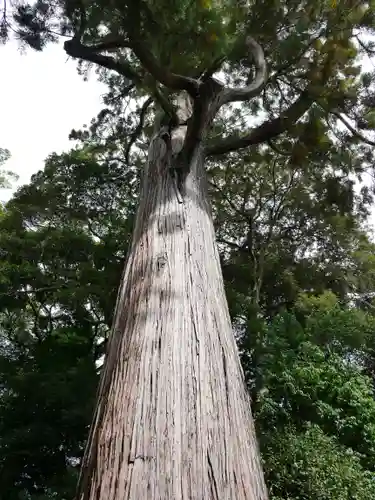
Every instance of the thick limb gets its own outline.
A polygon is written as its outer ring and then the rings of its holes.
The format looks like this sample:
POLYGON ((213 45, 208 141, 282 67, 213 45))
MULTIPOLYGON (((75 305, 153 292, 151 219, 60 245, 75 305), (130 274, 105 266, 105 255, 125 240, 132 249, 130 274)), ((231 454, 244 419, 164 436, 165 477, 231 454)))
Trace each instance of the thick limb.
POLYGON ((307 92, 303 92, 295 102, 277 118, 264 122, 259 126, 251 130, 246 134, 242 136, 236 135, 207 144, 206 149, 206 154, 210 156, 214 156, 227 153, 253 145, 256 145, 271 140, 284 132, 309 110, 313 100, 307 92))

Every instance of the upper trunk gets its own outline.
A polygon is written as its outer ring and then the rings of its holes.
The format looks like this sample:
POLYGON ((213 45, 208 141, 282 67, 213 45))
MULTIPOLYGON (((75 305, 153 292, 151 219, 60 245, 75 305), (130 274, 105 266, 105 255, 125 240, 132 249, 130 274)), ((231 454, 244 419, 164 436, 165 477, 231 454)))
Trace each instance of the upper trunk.
MULTIPOLYGON (((196 147, 191 158, 184 190, 184 202, 180 202, 173 177, 170 170, 172 160, 161 131, 151 141, 148 164, 144 173, 143 185, 132 244, 119 292, 112 336, 99 390, 97 407, 84 461, 78 495, 78 500, 166 500, 251 499, 263 500, 267 498, 255 436, 249 401, 229 316, 207 192, 202 148, 196 147)), ((177 133, 172 136, 172 149, 179 139, 177 133)), ((183 134, 185 129, 176 130, 183 134)))

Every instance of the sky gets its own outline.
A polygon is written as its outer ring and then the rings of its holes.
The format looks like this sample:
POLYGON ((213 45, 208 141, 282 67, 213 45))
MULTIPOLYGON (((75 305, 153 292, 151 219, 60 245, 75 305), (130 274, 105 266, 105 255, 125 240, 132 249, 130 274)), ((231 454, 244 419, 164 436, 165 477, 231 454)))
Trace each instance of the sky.
MULTIPOLYGON (((102 108, 102 96, 105 91, 105 85, 97 81, 94 71, 86 83, 77 71, 77 60, 68 59, 61 44, 50 44, 42 53, 29 50, 25 53, 21 53, 16 41, 12 41, 0 46, 0 66, 2 70, 0 89, 1 93, 0 110, 0 148, 9 149, 12 158, 5 163, 4 169, 14 171, 19 177, 16 186, 27 183, 32 175, 43 168, 46 157, 53 152, 59 153, 70 149, 74 143, 67 138, 73 128, 78 129, 91 120, 102 108)), ((12 190, 0 190, 0 201, 6 201, 12 196, 12 190)))
MULTIPOLYGON (((4 45, 0 45, 0 66, 2 70, 0 88, 1 92, 0 111, 0 148, 10 149, 11 157, 3 167, 17 174, 20 178, 13 185, 13 189, 0 189, 0 201, 6 201, 10 199, 15 188, 29 182, 31 175, 42 169, 47 156, 54 152, 60 153, 68 150, 75 144, 67 138, 73 128, 78 129, 91 121, 102 108, 102 96, 106 90, 106 86, 97 81, 95 71, 91 72, 87 82, 77 73, 77 60, 68 59, 61 44, 49 44, 41 53, 29 49, 25 54, 21 52, 17 42, 13 40, 4 45)), ((375 61, 363 60, 363 70, 374 70, 375 61)), ((369 225, 375 230, 375 206, 369 225)))

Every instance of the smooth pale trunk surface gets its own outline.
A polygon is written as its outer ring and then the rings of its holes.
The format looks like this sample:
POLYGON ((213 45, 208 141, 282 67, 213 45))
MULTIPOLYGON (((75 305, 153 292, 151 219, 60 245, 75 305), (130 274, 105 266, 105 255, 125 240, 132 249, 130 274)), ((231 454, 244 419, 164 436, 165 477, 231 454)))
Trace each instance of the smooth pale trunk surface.
POLYGON ((202 153, 198 150, 193 158, 183 205, 178 202, 174 186, 168 171, 169 162, 165 142, 159 137, 154 137, 151 145, 132 245, 118 299, 114 329, 99 392, 99 399, 82 472, 82 480, 78 498, 88 500, 181 500, 239 499, 263 500, 267 498, 247 393, 229 317, 206 187, 202 153))

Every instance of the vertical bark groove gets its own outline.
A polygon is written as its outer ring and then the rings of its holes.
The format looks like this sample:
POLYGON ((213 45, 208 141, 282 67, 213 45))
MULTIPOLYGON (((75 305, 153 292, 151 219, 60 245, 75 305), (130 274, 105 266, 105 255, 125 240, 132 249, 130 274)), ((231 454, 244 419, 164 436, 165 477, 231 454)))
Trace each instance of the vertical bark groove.
POLYGON ((193 156, 183 205, 178 202, 165 153, 165 144, 157 135, 150 145, 149 162, 144 174, 143 188, 131 250, 127 262, 117 302, 113 332, 99 390, 98 403, 84 460, 77 500, 218 500, 267 500, 247 392, 229 317, 207 193, 202 151, 198 149, 193 156))

